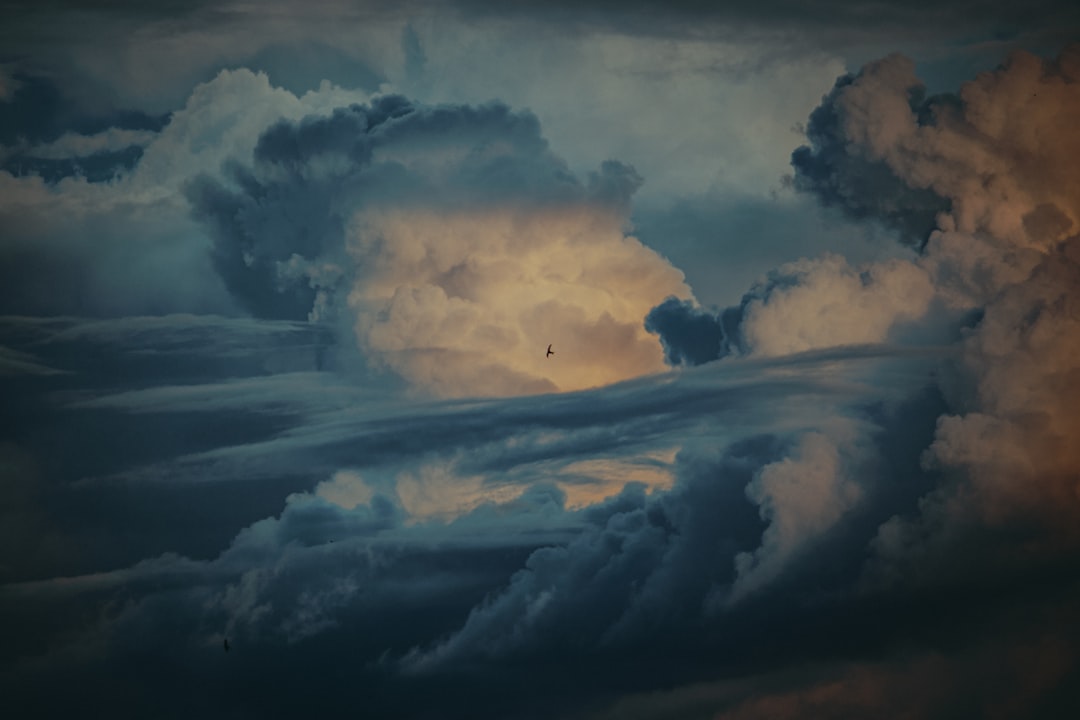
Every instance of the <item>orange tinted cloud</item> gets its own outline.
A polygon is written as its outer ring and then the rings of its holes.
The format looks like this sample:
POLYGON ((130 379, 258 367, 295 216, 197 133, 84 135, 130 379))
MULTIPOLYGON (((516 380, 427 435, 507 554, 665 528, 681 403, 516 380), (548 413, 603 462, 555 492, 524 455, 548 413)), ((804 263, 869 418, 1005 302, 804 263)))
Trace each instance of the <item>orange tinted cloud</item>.
POLYGON ((576 390, 602 385, 665 369, 661 346, 642 326, 646 313, 667 296, 690 297, 682 273, 656 253, 622 231, 621 219, 608 208, 579 207, 451 212, 408 210, 362 212, 353 219, 350 250, 367 270, 352 289, 348 302, 356 313, 355 331, 362 350, 422 389, 441 396, 500 395, 576 390), (550 343, 555 355, 545 355, 550 343))

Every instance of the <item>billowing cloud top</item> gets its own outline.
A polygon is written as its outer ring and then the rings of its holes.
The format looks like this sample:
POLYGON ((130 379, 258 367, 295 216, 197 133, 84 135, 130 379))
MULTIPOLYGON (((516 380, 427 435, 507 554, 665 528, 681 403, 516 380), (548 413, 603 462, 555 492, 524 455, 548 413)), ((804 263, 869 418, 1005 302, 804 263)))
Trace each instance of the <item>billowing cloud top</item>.
POLYGON ((642 181, 631 167, 610 160, 582 184, 549 149, 533 116, 498 105, 419 107, 396 95, 267 128, 255 146, 251 164, 230 164, 228 182, 202 177, 187 187, 195 212, 213 228, 215 266, 233 295, 256 315, 342 322, 349 315, 362 351, 420 387, 444 395, 500 395, 591 387, 663 369, 661 354, 640 323, 647 310, 666 295, 690 296, 679 271, 625 232, 630 197, 642 181))

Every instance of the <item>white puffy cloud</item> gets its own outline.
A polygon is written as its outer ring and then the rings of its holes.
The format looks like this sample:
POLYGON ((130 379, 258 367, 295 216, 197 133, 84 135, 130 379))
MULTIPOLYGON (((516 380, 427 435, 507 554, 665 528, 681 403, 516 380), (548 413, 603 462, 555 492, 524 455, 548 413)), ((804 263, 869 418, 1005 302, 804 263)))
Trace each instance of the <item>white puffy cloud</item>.
POLYGON ((441 395, 502 395, 588 388, 664 369, 661 348, 644 329, 642 320, 650 308, 668 295, 689 296, 680 272, 637 240, 624 234, 618 219, 605 208, 568 208, 481 211, 456 213, 421 212, 365 213, 358 220, 350 248, 371 271, 362 274, 348 298, 357 313, 356 334, 363 349, 417 385, 441 395), (545 355, 549 343, 556 355, 545 355))
POLYGON ((919 319, 925 314, 935 293, 930 277, 918 264, 898 259, 853 268, 840 256, 828 255, 816 260, 805 259, 784 265, 770 275, 766 281, 750 291, 744 300, 741 334, 748 351, 756 355, 768 356, 787 354, 839 345, 881 343, 889 339, 891 331, 900 323, 919 319))

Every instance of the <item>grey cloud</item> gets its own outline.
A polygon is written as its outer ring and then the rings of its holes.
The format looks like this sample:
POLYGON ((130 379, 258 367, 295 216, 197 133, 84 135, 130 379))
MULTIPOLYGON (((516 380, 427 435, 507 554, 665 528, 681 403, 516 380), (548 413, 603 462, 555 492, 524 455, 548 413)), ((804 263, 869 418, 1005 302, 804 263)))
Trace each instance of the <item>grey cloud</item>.
MULTIPOLYGON (((929 189, 911 186, 895 174, 885 161, 868 156, 845 135, 843 108, 837 104, 841 93, 857 80, 857 76, 846 75, 838 79, 834 88, 811 114, 805 131, 810 144, 793 151, 791 162, 795 172, 791 182, 796 190, 812 194, 825 206, 835 208, 854 220, 876 220, 898 233, 905 242, 921 248, 936 225, 936 214, 950 209, 950 202, 929 189)), ((924 87, 914 86, 908 89, 910 107, 923 123, 932 123, 936 111, 957 100, 951 96, 924 98, 924 87)))
POLYGON ((80 374, 84 389, 90 389, 97 383, 184 381, 189 383, 225 376, 313 371, 332 363, 334 340, 328 328, 308 323, 262 321, 246 318, 180 314, 100 319, 65 317, 37 318, 0 315, 0 336, 13 350, 32 354, 59 370, 80 374))
MULTIPOLYGON (((705 627, 721 638, 735 634, 742 623, 760 623, 793 597, 822 592, 825 605, 858 607, 858 614, 873 612, 874 597, 864 609, 857 590, 865 551, 879 524, 900 508, 913 508, 932 482, 918 466, 917 454, 931 436, 942 399, 932 390, 868 411, 875 460, 857 480, 864 494, 861 504, 846 518, 802 554, 773 587, 758 595, 754 602, 728 608, 721 601, 736 580, 735 557, 756 547, 766 526, 745 489, 765 466, 792 453, 794 433, 750 435, 724 446, 695 443, 685 447, 678 460, 678 483, 671 492, 647 496, 640 487, 628 486, 621 495, 583 511, 590 525, 567 545, 538 550, 501 593, 474 609, 457 634, 429 648, 419 647, 401 660, 407 670, 420 673, 443 672, 458 663, 483 662, 529 663, 531 658, 560 656, 575 647, 596 654, 656 652, 657 644, 671 643, 675 655, 691 653, 705 627)), ((787 653, 782 637, 765 631, 753 641, 771 646, 773 652, 787 653)), ((787 612, 817 612, 795 600, 787 612)), ((731 648, 734 657, 743 651, 731 648)))
POLYGON ((731 346, 725 334, 722 317, 695 306, 692 302, 670 298, 652 310, 645 318, 645 326, 648 331, 658 335, 665 351, 665 360, 671 365, 698 365, 715 360, 730 354, 731 346))
MULTIPOLYGON (((620 207, 640 182, 632 170, 618 163, 607 163, 586 189, 549 150, 533 115, 513 112, 504 105, 421 107, 399 96, 384 96, 365 106, 340 107, 327 116, 312 116, 298 123, 279 122, 261 134, 250 167, 242 157, 228 167, 228 185, 205 175, 188 184, 186 192, 196 216, 209 226, 214 239, 213 262, 231 292, 253 315, 301 320, 311 313, 318 290, 333 293, 344 279, 326 280, 283 272, 282 267, 295 257, 344 263, 345 227, 352 213, 364 206, 482 207, 489 205, 584 201, 588 197, 620 207), (422 164, 423 153, 448 152, 460 157, 443 166, 422 164)), ((346 266, 340 271, 348 276, 354 269, 346 266)))
MULTIPOLYGON (((246 406, 259 391, 266 396, 249 418, 263 413, 276 399, 307 414, 295 427, 311 429, 312 453, 287 451, 289 431, 268 434, 266 445, 236 444, 269 460, 262 469, 236 464, 222 476, 263 478, 235 494, 216 491, 242 482, 187 486, 190 507, 179 489, 149 503, 153 485, 123 485, 123 494, 153 521, 157 502, 187 523, 196 522, 219 543, 192 559, 163 556, 115 574, 3 586, 0 601, 18 654, 7 657, 10 697, 59 714, 68 697, 49 697, 38 667, 82 690, 79 703, 94 703, 137 683, 149 692, 128 702, 133 715, 146 712, 173 681, 141 670, 149 657, 199 681, 213 708, 181 700, 168 711, 213 713, 232 708, 344 711, 355 694, 339 692, 344 677, 373 711, 391 717, 528 717, 529 712, 561 717, 573 708, 598 707, 624 693, 728 676, 748 666, 773 668, 834 653, 880 653, 909 638, 902 630, 933 616, 942 601, 899 603, 906 610, 881 623, 893 595, 860 600, 855 591, 868 539, 888 513, 913 509, 927 482, 916 462, 941 407, 931 399, 897 411, 895 401, 924 382, 927 358, 906 350, 867 347, 824 350, 797 357, 728 361, 582 393, 535 398, 410 404, 396 408, 339 408, 341 397, 307 397, 291 384, 314 376, 222 382, 220 403, 207 382, 190 390, 208 401, 204 418, 246 406), (639 485, 585 511, 566 511, 560 492, 530 476, 531 489, 512 504, 485 504, 451 522, 405 523, 395 502, 377 490, 370 503, 346 511, 311 492, 321 467, 343 467, 380 452, 393 461, 460 449, 473 460, 469 472, 555 463, 665 445, 673 438, 683 445, 675 490, 647 495, 639 485), (792 437, 820 419, 823 403, 864 418, 882 455, 882 472, 867 474, 867 502, 755 602, 719 613, 712 597, 736 576, 732 558, 758 545, 764 524, 744 489, 761 467, 788 453, 792 437), (909 370, 902 384, 891 374, 880 404, 862 408, 868 387, 849 387, 854 380, 870 381, 892 364, 909 370), (430 662, 421 674, 399 674, 396 662, 405 657, 417 660, 447 637, 446 664, 430 662), (323 694, 313 706, 303 693, 260 694, 258 688, 286 678, 323 694), (307 473, 292 488, 261 473, 307 473), (484 694, 495 667, 501 676, 498 694, 484 694), (238 505, 254 514, 236 535, 238 505), (220 647, 225 633, 234 648, 226 657, 220 647), (778 414, 791 424, 777 433, 778 414), (325 443, 337 432, 340 446, 325 443)), ((110 338, 107 348, 147 349, 171 337, 167 324, 148 320, 98 323, 75 333, 66 321, 17 323, 23 338, 54 334, 110 338)), ((94 394, 100 404, 141 411, 130 418, 139 425, 196 408, 174 383, 160 394, 94 394)), ((302 335, 302 324, 220 319, 201 329, 208 354, 276 333, 302 335)), ((179 540, 161 529, 150 542, 126 519, 141 558, 179 540)), ((111 507, 95 488, 82 488, 80 510, 90 501, 111 507)), ((110 424, 102 433, 137 439, 126 427, 110 424)), ((212 441, 227 449, 234 442, 215 426, 212 441)))

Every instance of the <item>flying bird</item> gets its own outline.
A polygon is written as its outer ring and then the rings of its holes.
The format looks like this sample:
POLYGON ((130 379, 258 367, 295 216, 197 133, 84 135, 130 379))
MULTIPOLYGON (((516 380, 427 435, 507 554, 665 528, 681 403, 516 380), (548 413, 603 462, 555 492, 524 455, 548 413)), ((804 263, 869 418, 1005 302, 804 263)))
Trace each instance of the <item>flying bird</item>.
POLYGON ((547 351, 545 357, 548 357, 556 353, 552 350, 552 346, 550 343, 547 348, 547 351))

